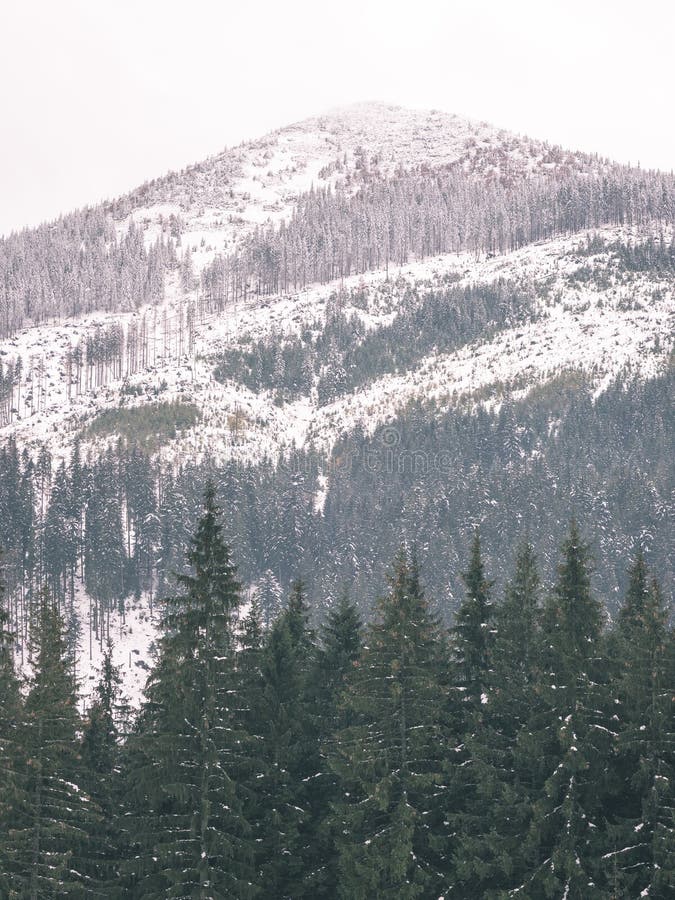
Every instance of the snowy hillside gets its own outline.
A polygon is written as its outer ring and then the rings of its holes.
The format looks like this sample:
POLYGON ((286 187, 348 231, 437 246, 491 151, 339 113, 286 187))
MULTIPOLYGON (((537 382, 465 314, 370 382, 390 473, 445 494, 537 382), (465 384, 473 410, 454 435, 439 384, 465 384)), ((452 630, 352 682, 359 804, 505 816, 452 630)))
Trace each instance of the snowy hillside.
MULTIPOLYGON (((28 329, 1 344, 0 351, 6 362, 22 358, 24 375, 11 423, 4 430, 35 452, 45 442, 56 459, 66 458, 76 436, 88 446, 87 424, 103 410, 177 400, 196 404, 201 417, 193 427, 169 441, 158 450, 167 464, 202 457, 256 459, 308 444, 329 452, 338 435, 360 423, 370 430, 392 417, 412 399, 433 399, 445 408, 497 392, 523 395, 535 385, 567 370, 584 370, 600 389, 628 364, 649 378, 670 353, 675 320, 672 277, 655 280, 652 275, 621 276, 608 253, 597 253, 589 259, 602 280, 575 281, 575 273, 590 263, 576 252, 591 235, 582 234, 571 238, 534 245, 499 258, 476 260, 467 255, 438 257, 385 275, 381 272, 290 295, 251 300, 196 323, 192 351, 180 353, 178 331, 188 301, 177 288, 162 307, 129 314, 104 314, 28 329), (341 295, 344 316, 357 315, 371 331, 390 323, 413 289, 419 294, 440 289, 450 275, 457 286, 489 284, 498 279, 513 279, 538 295, 529 321, 502 328, 451 353, 426 355, 412 371, 381 377, 327 405, 319 405, 315 390, 281 406, 268 391, 256 393, 234 379, 219 383, 213 374, 220 351, 268 336, 284 337, 325 321, 327 302, 341 295), (112 373, 103 383, 75 392, 65 355, 79 341, 117 324, 125 333, 143 317, 149 321, 151 351, 147 367, 131 375, 112 373), (367 299, 353 306, 353 293, 367 299)), ((610 229, 592 234, 609 242, 634 238, 630 229, 610 229)))
MULTIPOLYGON (((138 442, 162 478, 205 460, 259 464, 300 448, 316 450, 327 470, 319 473, 310 509, 319 517, 331 486, 329 462, 335 444, 355 430, 368 436, 415 404, 425 404, 430 417, 482 409, 494 411, 563 375, 583 373, 596 398, 625 372, 647 381, 662 372, 674 346, 675 310, 672 222, 667 211, 655 222, 638 206, 640 223, 581 227, 567 213, 579 201, 579 223, 597 217, 597 198, 578 199, 608 163, 443 113, 411 111, 379 104, 361 104, 292 125, 142 187, 97 212, 117 234, 121 270, 105 286, 106 298, 93 312, 68 317, 57 312, 0 340, 3 379, 0 436, 7 447, 10 437, 35 465, 48 450, 52 473, 71 460, 74 446, 92 464, 108 450, 138 442), (400 173, 442 173, 449 168, 490 198, 495 184, 505 191, 480 227, 493 216, 512 250, 501 253, 499 239, 478 233, 474 252, 446 253, 416 260, 406 249, 404 264, 378 255, 360 273, 295 290, 267 292, 248 284, 215 302, 199 278, 216 257, 246 245, 257 226, 286 224, 295 214, 299 197, 314 189, 339 187, 346 197, 400 173), (545 203, 538 212, 549 239, 529 242, 515 222, 531 217, 523 197, 507 195, 513 180, 550 179, 555 216, 562 204, 559 186, 572 172, 576 177, 556 231, 545 203), (124 265, 133 249, 136 281, 126 283, 124 265), (162 286, 146 286, 162 267, 162 286), (144 285, 143 301, 133 293, 136 282, 144 285), (294 354, 299 378, 290 377, 294 354)), ((122 612, 110 608, 109 630, 128 690, 137 701, 144 681, 157 618, 149 599, 158 564, 151 558, 148 578, 122 612)), ((72 593, 80 636, 80 672, 86 696, 103 644, 91 639, 96 611, 81 582, 72 593)), ((110 262, 110 235, 94 220, 99 259, 110 262)), ((139 530, 125 501, 124 543, 131 549, 139 530)), ((100 286, 95 279, 72 286, 85 299, 100 286)), ((49 261, 49 246, 36 231, 36 258, 49 261)), ((78 222, 69 235, 85 271, 88 251, 77 248, 78 222)), ((630 222, 633 211, 621 208, 611 217, 630 222)))
POLYGON ((178 173, 171 174, 145 185, 110 206, 123 233, 132 219, 144 230, 148 244, 156 238, 171 215, 180 220, 183 229, 182 244, 193 249, 196 264, 201 267, 218 251, 230 250, 256 226, 269 222, 277 223, 289 216, 300 193, 341 183, 353 192, 368 178, 391 176, 398 171, 433 170, 459 162, 467 172, 490 178, 559 171, 584 170, 601 165, 600 161, 554 147, 454 115, 436 111, 411 110, 379 103, 365 103, 334 110, 289 126, 232 149, 178 173))

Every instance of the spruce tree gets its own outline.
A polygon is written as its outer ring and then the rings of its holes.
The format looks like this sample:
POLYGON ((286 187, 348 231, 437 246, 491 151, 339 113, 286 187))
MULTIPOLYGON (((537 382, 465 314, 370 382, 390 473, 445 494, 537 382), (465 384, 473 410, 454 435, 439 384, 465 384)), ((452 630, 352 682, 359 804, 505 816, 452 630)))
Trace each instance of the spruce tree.
POLYGON ((465 693, 466 701, 470 707, 479 707, 485 686, 491 658, 491 648, 494 638, 494 610, 490 595, 491 584, 486 578, 481 552, 480 536, 477 529, 472 542, 468 569, 462 576, 466 589, 466 597, 456 612, 452 632, 452 640, 457 676, 456 682, 465 693))
POLYGON ((315 669, 315 690, 319 699, 318 705, 322 721, 321 732, 328 740, 335 732, 339 717, 338 705, 345 687, 359 657, 362 649, 362 622, 356 605, 350 599, 348 593, 344 592, 335 607, 330 609, 320 635, 320 643, 317 653, 315 669))
POLYGON ((129 741, 128 785, 135 802, 131 854, 136 877, 135 893, 145 898, 253 896, 252 848, 237 785, 245 745, 235 665, 235 618, 241 603, 240 588, 218 518, 213 486, 206 487, 204 506, 188 556, 193 573, 178 577, 184 593, 166 601, 158 663, 150 677, 137 732, 129 741))
POLYGON ((264 828, 264 815, 261 811, 261 794, 260 783, 266 771, 266 764, 264 760, 264 736, 260 733, 263 690, 262 670, 264 654, 264 635, 261 610, 255 594, 248 612, 240 626, 239 635, 240 650, 237 655, 237 669, 240 713, 243 726, 243 736, 242 755, 246 758, 248 765, 240 774, 240 785, 244 817, 251 829, 251 839, 254 846, 259 848, 262 841, 261 834, 264 828))
POLYGON ((431 835, 442 822, 439 811, 444 788, 441 757, 448 749, 444 721, 445 698, 441 680, 445 662, 445 648, 438 622, 431 613, 421 585, 417 563, 402 550, 395 563, 389 591, 379 602, 376 621, 366 631, 363 652, 350 678, 345 701, 351 723, 336 735, 330 762, 340 781, 341 797, 334 805, 334 827, 339 847, 337 896, 355 900, 375 896, 382 898, 406 898, 440 896, 446 883, 443 854, 432 846, 431 835))
POLYGON ((109 640, 103 657, 98 684, 96 685, 94 699, 89 709, 85 723, 82 744, 82 750, 84 758, 92 772, 107 775, 112 773, 118 763, 120 741, 126 732, 129 713, 129 706, 122 693, 122 676, 112 657, 112 644, 109 640))
POLYGON ((338 858, 335 848, 334 819, 330 814, 331 805, 339 801, 340 782, 329 763, 334 735, 348 725, 349 716, 342 702, 342 696, 361 653, 362 645, 362 623, 356 607, 345 591, 336 605, 329 611, 320 633, 320 641, 311 678, 312 701, 320 748, 320 770, 312 781, 310 802, 311 810, 310 831, 313 835, 309 868, 306 879, 315 898, 330 898, 335 896, 335 886, 338 880, 338 858))
POLYGON ((312 712, 309 676, 314 656, 314 636, 309 624, 309 609, 302 580, 293 583, 286 607, 267 635, 261 663, 261 695, 255 732, 260 738, 262 770, 255 787, 259 839, 258 870, 261 883, 271 896, 282 898, 302 896, 305 889, 311 894, 310 886, 304 884, 304 875, 308 868, 314 836, 311 829, 311 785, 320 767, 316 724, 312 712))
POLYGON ((467 831, 475 830, 474 826, 468 826, 480 804, 477 791, 484 773, 478 739, 483 730, 483 722, 490 681, 495 635, 494 608, 491 598, 491 585, 486 576, 482 556, 479 531, 476 530, 472 541, 468 569, 462 574, 466 595, 456 612, 450 634, 451 660, 452 665, 447 707, 452 730, 457 736, 456 746, 444 759, 447 787, 445 798, 445 817, 451 833, 456 835, 456 840, 444 850, 453 860, 453 879, 472 878, 469 860, 465 859, 461 836, 467 831))
POLYGON ((97 876, 108 895, 116 896, 121 852, 120 818, 119 813, 122 803, 119 781, 122 753, 121 742, 128 732, 129 706, 122 692, 122 677, 112 658, 112 645, 109 640, 103 659, 93 701, 88 711, 84 726, 81 750, 88 790, 101 809, 103 819, 99 835, 100 850, 96 868, 97 876))
POLYGON ((79 751, 78 733, 81 727, 77 709, 77 695, 64 633, 64 625, 55 602, 43 591, 32 645, 34 671, 30 680, 21 732, 23 755, 21 775, 22 791, 14 810, 6 847, 7 851, 10 894, 31 899, 46 896, 89 896, 96 894, 97 884, 89 873, 95 868, 92 859, 97 853, 96 836, 100 827, 101 815, 98 806, 86 792, 86 775, 79 751))
POLYGON ((273 621, 277 618, 282 608, 283 592, 273 572, 267 568, 263 573, 258 583, 256 591, 256 598, 259 604, 265 626, 268 630, 273 621))
MULTIPOLYGON (((239 637, 240 649, 238 656, 238 670, 247 683, 254 683, 259 684, 261 662, 264 643, 264 636, 261 607, 255 595, 254 596, 247 614, 241 624, 239 637)), ((247 703, 250 708, 250 712, 253 712, 253 706, 257 705, 257 697, 255 701, 247 699, 247 703)))
POLYGON ((639 551, 630 569, 628 590, 613 634, 616 680, 617 751, 613 762, 616 779, 613 802, 606 804, 610 824, 605 857, 608 884, 614 890, 630 896, 667 897, 675 888, 675 717, 673 713, 673 687, 675 680, 673 665, 673 633, 668 624, 669 613, 658 583, 650 579, 643 554, 639 551))
POLYGON ((301 880, 304 865, 300 828, 308 813, 304 800, 301 777, 307 721, 302 668, 294 647, 288 624, 284 616, 272 626, 266 643, 262 666, 262 698, 258 731, 262 738, 263 768, 257 786, 257 801, 260 841, 257 867, 261 882, 270 895, 281 898, 292 898, 301 880))
POLYGON ((543 616, 542 671, 537 688, 542 693, 542 715, 532 723, 531 757, 542 776, 542 783, 533 786, 533 814, 523 845, 523 857, 519 862, 525 871, 518 889, 527 897, 564 896, 576 900, 603 896, 598 880, 599 848, 601 844, 603 798, 609 781, 608 764, 613 738, 610 723, 609 697, 605 681, 607 665, 600 655, 601 607, 590 588, 590 551, 581 537, 576 522, 572 521, 567 539, 564 543, 556 582, 546 602, 543 616))
POLYGON ((518 549, 513 577, 506 586, 504 600, 495 610, 496 632, 480 715, 475 717, 465 737, 460 767, 454 766, 456 807, 447 812, 457 838, 453 856, 456 882, 449 896, 487 896, 509 887, 518 876, 517 863, 521 841, 530 821, 532 801, 531 789, 534 761, 531 754, 530 723, 536 723, 540 707, 536 687, 540 654, 540 582, 533 547, 527 542, 518 549))
POLYGON ((19 687, 19 681, 16 675, 14 665, 14 636, 9 627, 9 616, 5 608, 5 596, 4 583, 0 575, 0 896, 9 896, 9 862, 6 855, 8 833, 13 821, 19 801, 21 785, 18 772, 22 756, 21 743, 18 739, 22 716, 22 702, 19 687))

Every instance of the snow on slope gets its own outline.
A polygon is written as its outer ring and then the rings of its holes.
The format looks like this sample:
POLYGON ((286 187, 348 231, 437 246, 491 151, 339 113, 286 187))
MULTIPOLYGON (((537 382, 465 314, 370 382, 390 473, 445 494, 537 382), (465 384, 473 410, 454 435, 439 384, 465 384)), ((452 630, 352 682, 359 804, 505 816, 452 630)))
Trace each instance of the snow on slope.
POLYGON ((572 305, 557 305, 545 311, 543 319, 496 335, 492 340, 475 342, 454 353, 427 357, 414 372, 381 378, 364 389, 318 410, 306 435, 315 446, 330 448, 346 422, 352 428, 359 423, 368 434, 412 401, 436 401, 438 409, 451 409, 481 393, 481 389, 493 388, 499 397, 505 388, 513 399, 525 396, 535 386, 569 370, 591 373, 598 393, 629 364, 633 363, 633 371, 647 377, 653 376, 665 357, 665 348, 675 326, 672 298, 632 310, 620 310, 618 302, 611 306, 604 295, 588 291, 572 305))
MULTIPOLYGON (((498 403, 506 391, 518 397, 562 371, 584 369, 599 392, 628 361, 644 377, 650 377, 669 354, 675 329, 672 278, 634 274, 627 280, 616 275, 606 254, 590 259, 574 252, 585 240, 584 234, 531 246, 495 259, 454 254, 407 265, 393 273, 376 272, 285 296, 254 298, 198 323, 191 353, 184 352, 174 327, 189 301, 174 278, 169 280, 163 306, 129 313, 95 315, 30 328, 0 343, 0 356, 5 363, 22 358, 24 378, 12 422, 0 430, 0 439, 12 435, 33 454, 46 442, 56 464, 69 456, 74 438, 85 437, 83 451, 99 449, 105 439, 86 437, 86 426, 103 410, 184 398, 201 410, 201 421, 156 449, 163 465, 170 467, 183 460, 204 458, 255 460, 309 444, 328 453, 340 436, 358 424, 368 431, 390 420, 413 399, 434 399, 441 410, 470 403, 498 403), (328 301, 341 289, 345 315, 358 315, 370 330, 391 323, 410 287, 419 295, 445 287, 448 275, 458 284, 475 285, 501 278, 538 286, 540 298, 533 320, 445 354, 425 356, 412 371, 384 376, 320 408, 314 391, 294 402, 278 406, 270 392, 255 393, 235 381, 219 384, 213 373, 218 354, 244 339, 295 332, 325 319, 328 301), (144 316, 153 337, 146 369, 77 393, 68 382, 65 360, 69 349, 106 326, 139 324, 144 316), (574 281, 574 272, 589 263, 606 273, 602 280, 574 281), (352 303, 351 290, 358 290, 366 302, 352 303)), ((605 163, 445 113, 406 110, 382 104, 360 104, 300 122, 144 186, 109 206, 121 232, 134 220, 150 245, 163 230, 180 228, 182 254, 190 247, 198 271, 218 252, 232 250, 260 223, 277 223, 291 215, 298 195, 314 187, 341 185, 355 191, 365 179, 422 167, 433 169, 454 164, 484 178, 602 167, 605 163)), ((126 690, 136 704, 143 686, 156 625, 146 596, 129 605, 124 622, 116 612, 110 617, 115 660, 122 667, 126 690)), ((80 656, 83 698, 90 695, 101 649, 87 640, 80 656)), ((89 636, 89 601, 81 589, 76 600, 82 635, 89 636)), ((627 228, 600 230, 605 240, 631 240, 637 234, 627 228)), ((320 512, 328 484, 326 472, 314 507, 320 512)))
MULTIPOLYGON (((153 609, 148 596, 144 595, 137 601, 127 597, 125 615, 116 610, 110 612, 109 632, 114 666, 118 667, 122 680, 124 696, 135 709, 140 705, 147 678, 152 662, 152 649, 157 636, 158 610, 153 609)), ((76 592, 76 613, 79 626, 79 646, 77 675, 80 696, 84 711, 88 708, 97 683, 107 642, 100 643, 93 634, 90 621, 93 616, 92 607, 81 583, 76 592)))
POLYGON ((434 110, 412 110, 380 103, 365 103, 339 108, 280 129, 258 139, 224 151, 179 173, 173 173, 140 188, 113 204, 119 218, 119 228, 123 233, 132 219, 145 231, 148 244, 154 241, 171 215, 180 218, 183 226, 182 247, 191 249, 196 267, 200 270, 218 252, 234 249, 256 226, 269 222, 276 224, 290 216, 297 197, 311 188, 334 186, 339 181, 349 190, 356 190, 366 177, 390 176, 400 169, 433 169, 460 162, 467 172, 478 172, 485 176, 514 177, 523 173, 544 173, 556 169, 576 169, 598 164, 587 157, 504 131, 483 123, 434 110))
MULTIPOLYGON (((449 275, 454 284, 481 284, 503 278, 540 288, 533 319, 446 354, 426 356, 412 371, 384 376, 320 408, 314 392, 292 403, 277 405, 268 391, 257 394, 237 382, 218 383, 212 374, 219 353, 245 338, 300 331, 303 326, 324 322, 328 303, 342 287, 338 284, 306 289, 295 295, 252 299, 198 324, 193 355, 180 355, 171 335, 166 345, 163 333, 164 309, 114 315, 100 313, 80 319, 30 328, 0 344, 0 354, 5 361, 23 357, 24 375, 17 418, 0 431, 0 436, 14 435, 21 446, 36 454, 42 442, 48 445, 56 462, 69 457, 73 440, 101 410, 180 398, 194 402, 203 414, 200 422, 157 449, 164 466, 172 467, 182 460, 203 458, 255 460, 308 444, 328 453, 338 438, 359 423, 367 432, 390 420, 413 399, 435 400, 440 410, 478 402, 494 404, 507 392, 516 398, 561 372, 580 369, 588 373, 598 393, 629 362, 634 372, 650 378, 670 353, 675 327, 675 287, 672 277, 614 272, 608 253, 582 257, 576 250, 587 241, 584 234, 524 248, 502 257, 476 259, 469 255, 450 255, 410 264, 395 273, 375 272, 345 280, 343 287, 343 312, 360 316, 370 329, 390 323, 411 287, 419 295, 444 287, 449 275), (147 368, 137 374, 68 396, 65 354, 77 341, 114 321, 124 328, 143 315, 157 322, 156 347, 147 368), (37 412, 26 399, 37 390, 32 378, 40 370, 45 402, 37 412), (591 263, 601 279, 575 280, 575 272, 591 263), (367 301, 352 306, 351 290, 367 301), (129 395, 129 387, 141 390, 139 395, 129 395)), ((125 623, 116 612, 110 617, 115 659, 123 672, 126 693, 137 703, 144 685, 157 621, 150 613, 147 596, 136 605, 129 603, 125 623)), ((78 594, 78 618, 85 641, 80 654, 83 699, 90 695, 101 654, 96 644, 88 646, 90 604, 83 591, 78 594)), ((175 321, 179 307, 187 301, 176 284, 172 284, 165 305, 167 322, 175 321)), ((607 242, 635 237, 627 228, 601 231, 607 242)), ((101 438, 84 440, 83 451, 101 446, 101 438)), ((324 497, 316 497, 315 508, 320 512, 324 497)))
MULTIPOLYGON (((532 323, 501 331, 450 354, 427 356, 413 371, 385 376, 321 408, 314 394, 280 406, 267 391, 256 394, 234 380, 221 384, 212 375, 219 352, 247 338, 301 331, 301 327, 324 321, 327 302, 339 288, 337 284, 303 290, 295 295, 252 299, 198 325, 194 353, 189 357, 165 349, 161 333, 152 364, 144 371, 67 398, 64 354, 75 340, 106 323, 117 322, 125 326, 144 313, 100 314, 55 325, 28 329, 0 345, 0 353, 10 359, 20 354, 24 360, 23 403, 31 395, 27 359, 44 368, 45 407, 33 415, 28 407, 19 408, 20 418, 3 430, 34 450, 44 440, 57 460, 67 456, 73 439, 100 410, 181 398, 195 403, 203 415, 199 424, 168 442, 159 452, 169 466, 179 459, 220 458, 257 459, 310 443, 328 453, 338 436, 358 423, 370 430, 391 418, 413 398, 433 398, 446 408, 492 385, 524 391, 566 369, 582 369, 591 374, 598 391, 629 362, 648 378, 667 354, 672 340, 675 309, 672 280, 636 275, 626 281, 611 273, 602 283, 573 281, 574 272, 590 260, 575 253, 585 235, 530 246, 501 257, 477 260, 469 255, 449 255, 407 265, 388 280, 382 271, 345 280, 343 312, 361 316, 370 329, 389 323, 401 304, 407 288, 414 287, 418 294, 441 287, 449 274, 461 285, 488 283, 500 277, 538 286, 542 293, 532 323), (349 304, 349 290, 357 287, 367 298, 367 309, 349 304), (128 394, 131 387, 140 390, 138 397, 128 394)), ((184 299, 177 287, 166 302, 170 322, 184 299)), ((630 229, 606 229, 601 233, 608 241, 630 238, 630 229)), ((606 268, 607 258, 600 254, 592 264, 606 268)), ((163 310, 154 317, 162 330, 163 310)))

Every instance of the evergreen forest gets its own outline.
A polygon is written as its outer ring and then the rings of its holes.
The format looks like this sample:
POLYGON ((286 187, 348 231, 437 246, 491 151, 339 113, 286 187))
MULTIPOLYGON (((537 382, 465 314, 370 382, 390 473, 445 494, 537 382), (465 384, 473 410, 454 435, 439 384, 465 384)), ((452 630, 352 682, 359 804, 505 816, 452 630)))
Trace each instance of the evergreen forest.
POLYGON ((609 617, 607 598, 598 592, 586 531, 593 533, 597 523, 568 521, 551 580, 543 579, 533 544, 512 532, 510 563, 502 588, 495 587, 477 528, 458 569, 462 593, 449 626, 439 616, 414 544, 398 547, 367 622, 350 582, 320 618, 302 579, 293 580, 273 616, 265 615, 256 596, 246 597, 223 526, 231 511, 217 507, 215 488, 208 484, 183 571, 160 602, 161 634, 140 710, 130 710, 108 647, 94 698, 84 716, 78 712, 78 687, 68 640, 67 600, 44 585, 37 592, 23 685, 15 670, 16 638, 4 607, 0 623, 0 896, 10 898, 75 897, 202 898, 532 898, 671 898, 675 889, 675 639, 658 571, 651 570, 639 545, 625 560, 627 583, 615 615, 609 617))

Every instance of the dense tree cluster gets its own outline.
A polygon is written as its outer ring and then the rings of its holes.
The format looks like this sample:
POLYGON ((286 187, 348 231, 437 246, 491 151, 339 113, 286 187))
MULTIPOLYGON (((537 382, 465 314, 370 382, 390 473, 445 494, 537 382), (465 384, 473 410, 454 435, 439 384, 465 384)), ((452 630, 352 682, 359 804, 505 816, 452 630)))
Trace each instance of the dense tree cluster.
POLYGON ((355 603, 344 593, 316 631, 303 582, 295 581, 279 612, 265 625, 257 601, 247 605, 222 528, 212 486, 208 488, 177 591, 162 603, 162 634, 143 703, 132 722, 108 649, 94 701, 83 720, 77 713, 75 681, 60 604, 42 591, 26 694, 22 696, 12 665, 13 638, 3 611, 0 621, 0 888, 6 897, 311 898, 556 898, 612 900, 645 896, 667 900, 675 888, 675 640, 665 599, 640 550, 634 555, 619 615, 610 623, 593 588, 589 550, 574 520, 566 533, 553 583, 543 586, 531 544, 517 546, 505 590, 494 591, 475 531, 453 627, 445 629, 426 594, 415 549, 400 549, 369 624, 363 625, 355 603))
POLYGON ((84 314, 97 310, 115 311, 132 310, 146 303, 154 303, 163 298, 165 270, 177 264, 173 238, 160 238, 147 250, 145 246, 143 232, 132 223, 120 236, 112 219, 100 206, 81 210, 34 229, 26 229, 0 240, 0 337, 12 335, 27 323, 35 324, 51 319, 84 314))
POLYGON ((201 484, 209 477, 217 484, 218 498, 227 508, 226 536, 236 554, 243 583, 255 588, 265 621, 274 616, 298 569, 305 572, 314 603, 322 607, 336 600, 345 581, 352 583, 363 615, 370 614, 400 534, 416 542, 427 585, 447 622, 462 590, 457 558, 468 523, 480 521, 500 590, 511 552, 510 537, 513 527, 531 536, 545 577, 550 577, 566 520, 574 513, 593 524, 596 572, 612 611, 625 587, 625 568, 619 561, 637 538, 666 583, 672 582, 675 564, 670 536, 673 444, 672 405, 673 373, 671 369, 647 383, 623 375, 597 399, 583 377, 572 372, 534 390, 524 402, 502 397, 498 412, 479 408, 440 414, 430 407, 413 407, 369 436, 357 429, 343 436, 329 459, 308 449, 276 461, 184 464, 174 471, 153 461, 154 441, 196 414, 193 406, 169 403, 105 413, 91 432, 110 441, 109 449, 95 458, 84 457, 77 442, 70 459, 55 464, 45 448, 34 458, 9 441, 0 450, 0 543, 5 547, 5 570, 12 625, 24 656, 40 585, 46 582, 53 596, 66 604, 70 638, 86 623, 75 621, 75 598, 82 579, 90 599, 92 634, 80 633, 82 647, 106 641, 109 616, 116 609, 123 617, 128 599, 168 591, 171 571, 184 572, 183 550, 199 518, 201 484))
POLYGON ((661 273, 669 273, 675 270, 675 234, 669 243, 662 233, 658 238, 652 237, 629 243, 621 241, 610 241, 597 234, 587 238, 586 245, 579 248, 580 252, 590 256, 597 254, 609 254, 624 270, 635 272, 647 271, 657 275, 661 273))
POLYGON ((450 252, 502 253, 532 242, 605 225, 675 222, 675 179, 669 175, 648 172, 615 165, 600 173, 574 172, 520 178, 516 180, 470 178, 460 164, 437 170, 370 179, 353 194, 340 183, 335 188, 313 189, 299 198, 289 221, 278 226, 260 226, 237 253, 217 256, 201 275, 204 294, 212 308, 219 308, 251 293, 285 293, 315 282, 324 282, 450 252))
POLYGON ((411 286, 401 296, 399 310, 389 324, 368 330, 358 314, 345 315, 344 306, 348 303, 360 303, 358 290, 332 297, 327 305, 325 321, 307 325, 299 335, 273 333, 248 345, 229 348, 220 356, 214 375, 220 380, 232 379, 244 384, 253 391, 270 390, 281 400, 291 400, 310 393, 315 383, 319 402, 324 404, 385 374, 406 372, 420 364, 424 357, 434 353, 448 353, 479 338, 489 340, 494 332, 535 318, 535 291, 530 287, 498 278, 493 284, 425 292, 421 298, 411 286))

